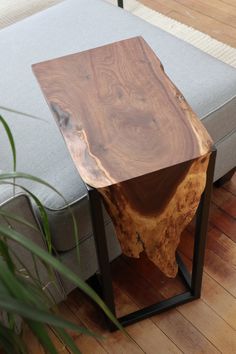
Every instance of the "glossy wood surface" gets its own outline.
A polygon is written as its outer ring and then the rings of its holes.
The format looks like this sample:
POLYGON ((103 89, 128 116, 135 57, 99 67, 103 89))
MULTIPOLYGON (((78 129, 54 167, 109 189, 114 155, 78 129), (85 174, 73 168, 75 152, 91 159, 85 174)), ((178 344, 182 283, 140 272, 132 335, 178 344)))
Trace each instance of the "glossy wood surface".
POLYGON ((61 130, 73 159, 84 181, 95 188, 100 188, 115 184, 190 160, 208 153, 211 140, 207 133, 178 90, 167 77, 159 60, 141 36, 79 53, 34 65, 33 70, 39 81, 44 94, 61 130))
POLYGON ((182 95, 166 75, 159 60, 142 37, 136 37, 79 53, 34 65, 33 69, 49 105, 58 123, 74 162, 83 180, 88 184, 99 190, 114 224, 124 254, 138 258, 143 251, 165 274, 171 277, 176 276, 177 268, 175 253, 183 230, 193 217, 205 186, 207 168, 212 142, 207 132, 189 106, 182 95))

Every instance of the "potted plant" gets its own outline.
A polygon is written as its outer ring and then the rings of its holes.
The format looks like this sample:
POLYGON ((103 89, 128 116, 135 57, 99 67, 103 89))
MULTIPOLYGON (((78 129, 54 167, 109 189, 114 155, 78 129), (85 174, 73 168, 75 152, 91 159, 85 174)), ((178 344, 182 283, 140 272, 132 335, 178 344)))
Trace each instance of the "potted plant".
MULTIPOLYGON (((16 242, 30 252, 34 258, 38 260, 44 264, 50 277, 54 277, 55 271, 66 277, 93 300, 104 312, 117 327, 121 328, 119 323, 101 299, 91 287, 68 268, 57 258, 52 254, 52 248, 50 230, 46 211, 38 198, 30 191, 23 187, 22 188, 33 199, 38 206, 42 217, 43 230, 47 244, 48 251, 43 249, 30 240, 22 233, 10 227, 12 220, 16 221, 30 228, 35 227, 26 220, 18 215, 8 212, 0 206, 0 216, 6 220, 8 225, 0 223, 0 309, 4 315, 4 321, 0 321, 0 347, 2 347, 5 353, 15 354, 27 353, 27 346, 22 337, 22 331, 17 331, 17 322, 21 319, 23 326, 27 325, 38 339, 46 351, 53 354, 58 353, 48 334, 47 328, 50 326, 67 347, 74 353, 81 353, 66 330, 67 329, 80 333, 95 336, 97 335, 84 328, 65 320, 56 313, 55 308, 42 287, 39 277, 33 275, 25 266, 23 260, 18 260, 24 269, 23 273, 19 271, 19 267, 16 266, 16 256, 13 249, 9 246, 9 242, 16 242)), ((11 147, 13 162, 13 170, 9 172, 0 173, 0 184, 10 184, 14 187, 22 187, 17 181, 21 178, 29 179, 47 186, 63 197, 54 187, 37 177, 16 171, 16 150, 14 140, 11 131, 5 119, 0 114, 0 121, 8 137, 9 143, 11 147)), ((73 222, 75 237, 77 237, 77 228, 76 221, 71 210, 73 222)), ((35 262, 35 270, 34 274, 38 275, 37 268, 37 262, 35 262)))

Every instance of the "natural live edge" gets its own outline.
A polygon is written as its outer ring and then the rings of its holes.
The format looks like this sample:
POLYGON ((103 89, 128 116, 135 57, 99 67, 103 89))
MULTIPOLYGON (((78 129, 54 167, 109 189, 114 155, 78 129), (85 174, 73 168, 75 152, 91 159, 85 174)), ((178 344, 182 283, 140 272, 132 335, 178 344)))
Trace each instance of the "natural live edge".
POLYGON ((143 177, 138 177, 134 182, 130 181, 124 182, 97 190, 102 194, 107 209, 112 219, 115 226, 117 236, 119 240, 124 254, 137 258, 144 251, 150 260, 154 262, 168 277, 175 277, 177 273, 176 252, 177 247, 180 241, 180 236, 182 232, 192 219, 197 209, 201 195, 205 187, 206 181, 206 172, 209 160, 210 153, 200 158, 194 159, 191 163, 187 162, 185 172, 176 183, 168 183, 166 188, 163 182, 168 173, 174 182, 176 175, 172 173, 173 167, 152 173, 143 177), (143 204, 144 202, 154 207, 143 211, 143 204), (159 201, 162 208, 158 208, 159 201))
POLYGON ((59 126, 78 171, 85 182, 99 191, 103 198, 106 207, 113 221, 123 251, 126 255, 137 257, 144 251, 151 260, 169 277, 174 277, 177 272, 175 253, 183 230, 195 214, 206 182, 206 173, 212 145, 212 140, 181 94, 166 75, 159 60, 144 40, 140 36, 105 46, 34 65, 33 69, 59 126))
POLYGON ((73 159, 84 181, 95 188, 102 188, 169 167, 201 156, 207 153, 210 149, 212 142, 206 130, 202 125, 181 94, 166 75, 159 60, 141 36, 56 59, 33 65, 33 70, 40 84, 44 94, 60 128, 73 159))

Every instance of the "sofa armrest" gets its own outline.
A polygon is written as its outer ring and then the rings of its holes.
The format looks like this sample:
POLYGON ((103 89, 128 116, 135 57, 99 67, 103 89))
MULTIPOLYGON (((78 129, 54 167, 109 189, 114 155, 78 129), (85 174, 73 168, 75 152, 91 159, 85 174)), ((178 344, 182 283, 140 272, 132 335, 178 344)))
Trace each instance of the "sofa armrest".
MULTIPOLYGON (((27 195, 23 194, 18 194, 0 205, 0 208, 8 213, 16 215, 31 224, 33 228, 11 218, 0 216, 0 223, 15 230, 23 235, 45 250, 47 250, 47 248, 44 235, 42 231, 39 223, 35 215, 30 201, 27 195)), ((36 259, 36 263, 42 287, 46 290, 47 293, 52 295, 53 298, 57 303, 66 298, 58 277, 55 273, 55 279, 52 280, 46 268, 40 260, 36 259)), ((16 268, 24 272, 24 266, 26 271, 28 270, 33 276, 37 277, 34 261, 31 252, 16 242, 8 239, 8 244, 12 252, 12 256, 15 262, 16 268)))

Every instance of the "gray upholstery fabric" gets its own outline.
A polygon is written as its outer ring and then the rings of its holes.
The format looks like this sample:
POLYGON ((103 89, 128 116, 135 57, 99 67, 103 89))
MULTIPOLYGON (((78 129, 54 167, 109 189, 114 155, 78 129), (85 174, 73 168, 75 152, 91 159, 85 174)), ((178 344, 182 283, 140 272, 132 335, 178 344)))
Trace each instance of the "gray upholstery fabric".
POLYGON ((203 117, 201 117, 203 123, 207 129, 210 133, 212 138, 213 138, 214 142, 218 142, 223 138, 235 131, 236 127, 236 97, 234 97, 223 104, 203 117))
MULTIPOLYGON (((172 80, 182 92, 192 107, 202 119, 214 139, 218 143, 219 153, 217 160, 216 173, 217 178, 226 173, 229 166, 236 164, 236 157, 231 150, 236 147, 235 134, 231 134, 236 128, 235 108, 236 82, 236 70, 213 58, 182 41, 118 8, 99 0, 67 0, 60 4, 9 27, 0 32, 0 46, 1 50, 0 61, 0 104, 42 117, 43 120, 21 117, 11 113, 5 114, 14 134, 17 150, 18 170, 36 175, 46 180, 59 190, 65 197, 68 202, 73 204, 78 219, 81 239, 85 239, 92 234, 88 211, 88 205, 85 187, 71 160, 64 143, 31 70, 31 65, 37 62, 88 49, 133 36, 142 35, 162 61, 166 72, 172 80)), ((68 250, 74 247, 75 242, 72 235, 70 217, 63 209, 65 205, 63 200, 57 195, 44 186, 27 181, 23 184, 32 189, 48 208, 52 227, 54 232, 54 245, 59 250, 68 250)), ((0 169, 7 170, 11 168, 11 156, 6 137, 0 132, 0 150, 4 157, 1 161, 0 169)), ((11 188, 0 188, 0 201, 11 195, 11 188)))
MULTIPOLYGON (((17 231, 28 239, 32 241, 40 247, 46 250, 47 249, 45 240, 42 236, 42 231, 32 210, 31 204, 27 196, 23 195, 19 195, 11 199, 0 205, 1 209, 2 209, 25 220, 35 227, 34 229, 12 219, 0 217, 0 222, 2 225, 6 225, 17 231)), ((42 263, 36 256, 35 260, 40 278, 41 283, 47 293, 53 301, 58 302, 65 298, 65 293, 58 276, 55 273, 55 277, 53 280, 42 263)), ((35 267, 31 253, 24 247, 13 241, 9 240, 8 241, 9 248, 13 250, 12 256, 15 261, 16 268, 23 270, 25 268, 37 279, 35 267), (16 259, 14 255, 18 256, 16 259)))
MULTIPOLYGON (((68 209, 64 209, 60 210, 48 210, 48 214, 51 226, 52 235, 56 235, 54 245, 58 251, 63 251, 71 249, 75 246, 75 239, 72 231, 73 227, 71 214, 68 209)), ((87 195, 79 201, 73 204, 73 209, 72 209, 77 221, 79 232, 79 237, 80 243, 92 236, 92 227, 90 215, 89 205, 87 195)), ((106 226, 112 222, 104 208, 103 210, 104 214, 104 221, 106 226)))
MULTIPOLYGON (((80 261, 79 265, 77 261, 76 249, 74 247, 72 250, 65 252, 59 254, 60 258, 63 262, 66 265, 82 278, 87 279, 98 270, 98 268, 95 245, 93 237, 88 237, 83 240, 79 246, 80 254, 80 261)), ((115 231, 113 226, 110 221, 106 226, 106 235, 110 261, 114 259, 121 254, 121 249, 118 241, 115 235, 115 231)), ((66 293, 68 293, 74 288, 74 284, 70 283, 67 278, 62 277, 61 281, 66 293)))
POLYGON ((224 175, 226 171, 229 171, 235 167, 236 149, 236 129, 234 129, 231 133, 224 137, 219 141, 215 144, 217 149, 217 157, 220 162, 217 167, 218 167, 215 172, 215 180, 219 179, 220 177, 224 175))

